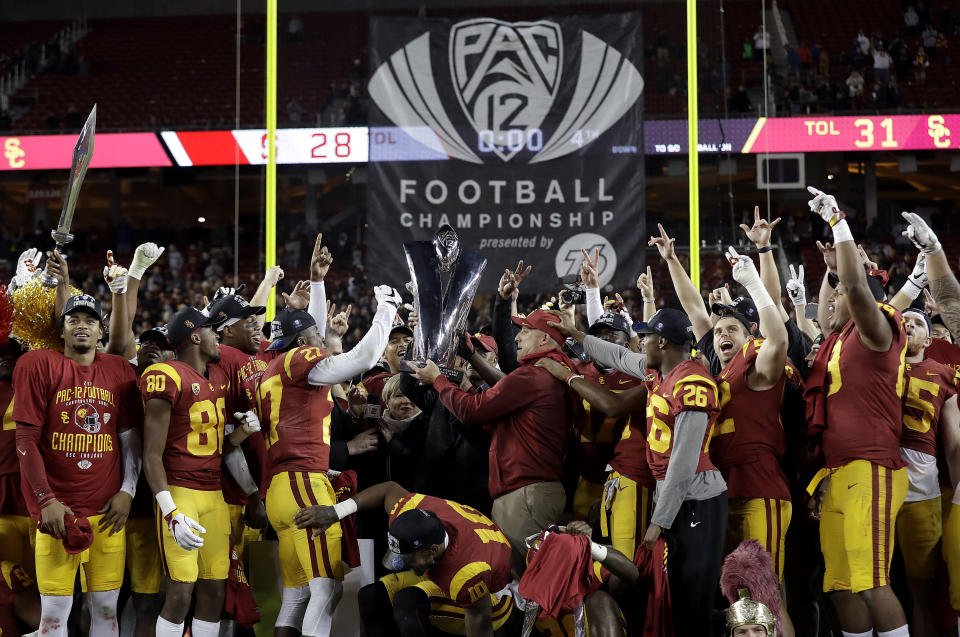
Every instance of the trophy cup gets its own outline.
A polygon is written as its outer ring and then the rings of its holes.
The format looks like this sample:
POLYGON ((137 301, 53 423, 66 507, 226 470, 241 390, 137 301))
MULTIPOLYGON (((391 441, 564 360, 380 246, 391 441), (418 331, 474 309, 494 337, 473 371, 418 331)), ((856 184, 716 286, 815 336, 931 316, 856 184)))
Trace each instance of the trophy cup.
POLYGON ((411 277, 414 308, 418 313, 419 321, 414 330, 412 361, 433 360, 444 375, 457 384, 462 380, 462 372, 452 368, 457 352, 459 334, 464 330, 468 314, 487 260, 475 252, 461 249, 459 237, 452 227, 444 225, 437 232, 432 241, 407 242, 403 245, 411 277))

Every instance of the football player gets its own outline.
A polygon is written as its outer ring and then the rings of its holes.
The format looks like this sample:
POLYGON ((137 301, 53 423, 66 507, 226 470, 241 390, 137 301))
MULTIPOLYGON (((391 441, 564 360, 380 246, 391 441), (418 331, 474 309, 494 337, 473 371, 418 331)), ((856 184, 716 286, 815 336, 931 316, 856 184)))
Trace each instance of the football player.
POLYGON ((511 546, 504 534, 491 520, 474 509, 455 502, 421 494, 411 494, 393 481, 370 486, 350 499, 332 506, 309 506, 296 513, 295 522, 304 533, 321 534, 339 525, 338 521, 358 510, 382 508, 389 513, 388 550, 383 559, 384 566, 396 573, 360 590, 361 614, 367 637, 384 637, 398 633, 406 637, 428 636, 427 627, 432 626, 448 631, 453 623, 464 625, 466 637, 489 637, 508 620, 512 609, 512 598, 498 594, 511 580, 511 546))
MULTIPOLYGON (((219 350, 213 328, 218 320, 188 306, 175 314, 167 325, 168 339, 178 359, 151 365, 141 377, 139 383, 146 411, 144 422, 145 451, 144 469, 158 506, 157 522, 161 554, 167 580, 164 604, 156 623, 156 635, 182 635, 184 622, 196 588, 196 602, 191 632, 198 637, 218 636, 230 559, 228 510, 220 489, 221 458, 224 452, 224 430, 227 418, 226 405, 233 381, 222 368, 211 364, 219 360, 219 350)), ((247 434, 260 428, 254 415, 238 413, 236 417, 244 424, 236 429, 247 434)))
POLYGON ((907 340, 899 311, 883 302, 884 294, 878 282, 866 273, 851 232, 834 197, 810 187, 813 198, 809 203, 812 212, 831 225, 835 245, 818 243, 828 269, 821 286, 818 322, 826 335, 807 380, 808 425, 823 432, 824 465, 807 487, 812 495, 818 488, 816 502, 822 497, 820 520, 821 549, 826 563, 822 589, 831 597, 844 635, 868 635, 874 629, 884 637, 906 637, 908 630, 902 608, 889 583, 889 570, 893 549, 893 524, 906 495, 908 480, 899 448, 902 425, 901 399, 904 389, 904 371, 907 340), (831 272, 839 276, 836 289, 831 288, 831 272))
POLYGON ((293 523, 294 517, 305 506, 336 503, 335 494, 326 473, 329 467, 331 414, 333 406, 329 388, 369 369, 382 355, 396 310, 402 302, 398 293, 388 286, 378 286, 375 291, 378 307, 370 330, 350 352, 330 357, 321 349, 319 332, 313 318, 307 312, 288 308, 281 311, 272 324, 270 350, 279 353, 263 374, 258 387, 258 411, 265 424, 268 466, 266 501, 267 514, 279 538, 279 556, 283 581, 282 604, 275 624, 277 636, 301 634, 312 637, 326 637, 330 631, 332 616, 342 592, 341 533, 339 523, 314 538, 293 523))
POLYGON ((98 300, 84 293, 67 299, 59 321, 65 352, 42 350, 28 352, 21 357, 14 372, 16 439, 24 498, 32 518, 41 522, 43 532, 36 536, 36 569, 42 607, 41 632, 52 637, 66 636, 78 566, 83 565, 91 612, 92 634, 117 634, 116 606, 124 569, 125 525, 140 472, 141 444, 137 429, 140 412, 134 369, 120 356, 97 352, 97 344, 103 335, 102 312, 98 300), (93 544, 82 554, 68 553, 61 540, 73 518, 88 518, 93 529, 93 544))

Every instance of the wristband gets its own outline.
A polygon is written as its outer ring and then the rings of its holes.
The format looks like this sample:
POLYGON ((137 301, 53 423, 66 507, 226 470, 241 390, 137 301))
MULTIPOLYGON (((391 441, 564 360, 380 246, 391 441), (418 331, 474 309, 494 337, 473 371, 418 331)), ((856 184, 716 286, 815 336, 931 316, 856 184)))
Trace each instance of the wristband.
POLYGON ((757 249, 758 254, 759 253, 764 253, 772 251, 775 247, 772 245, 768 245, 757 249))
POLYGON ((176 509, 176 506, 169 491, 167 490, 158 492, 155 496, 156 500, 163 516, 166 517, 176 509))
POLYGON ((357 502, 352 497, 346 500, 338 503, 333 506, 334 511, 337 515, 338 521, 354 513, 358 510, 357 502))
POLYGON ((901 289, 902 293, 912 300, 914 300, 919 296, 922 291, 922 288, 918 286, 912 281, 908 278, 901 289))
POLYGON ((572 373, 565 379, 565 383, 569 386, 570 386, 571 382, 576 379, 583 379, 584 377, 583 375, 572 373))
POLYGON ((606 546, 591 542, 591 554, 594 560, 600 562, 606 559, 608 553, 608 549, 606 546))
POLYGON ((835 244, 845 241, 854 241, 853 236, 845 219, 842 219, 832 226, 833 235, 835 244))
POLYGON ((57 500, 55 494, 49 492, 41 497, 38 501, 38 505, 41 509, 53 502, 57 500))
POLYGON ((655 299, 650 299, 642 298, 643 303, 655 303, 655 299))

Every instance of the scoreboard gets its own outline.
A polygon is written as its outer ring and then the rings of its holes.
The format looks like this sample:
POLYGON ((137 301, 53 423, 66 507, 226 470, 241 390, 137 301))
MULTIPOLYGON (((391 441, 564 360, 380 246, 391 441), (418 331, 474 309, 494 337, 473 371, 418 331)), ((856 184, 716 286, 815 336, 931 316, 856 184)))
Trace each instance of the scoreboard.
MULTIPOLYGON (((846 116, 807 116, 784 118, 703 119, 699 121, 698 152, 744 154, 809 152, 944 150, 960 148, 960 114, 928 114, 918 115, 846 116)), ((163 131, 156 133, 98 133, 91 168, 240 165, 264 165, 267 160, 267 135, 264 129, 237 130, 163 131)), ((283 164, 365 163, 371 161, 442 161, 450 158, 430 128, 404 130, 396 127, 334 127, 278 129, 276 134, 277 162, 283 164)), ((69 169, 76 135, 23 135, 0 137, 0 171, 69 169)), ((679 155, 688 153, 686 120, 650 120, 643 122, 643 149, 633 145, 614 145, 598 151, 618 154, 679 155)), ((538 144, 538 135, 527 135, 524 144, 538 144)), ((477 140, 480 145, 493 143, 482 136, 477 140)))

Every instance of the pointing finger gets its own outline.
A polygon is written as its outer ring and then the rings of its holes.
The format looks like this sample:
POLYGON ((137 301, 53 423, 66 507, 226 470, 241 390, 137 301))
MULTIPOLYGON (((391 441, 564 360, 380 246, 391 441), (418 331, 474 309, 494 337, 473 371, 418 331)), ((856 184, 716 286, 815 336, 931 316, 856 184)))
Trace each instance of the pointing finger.
POLYGON ((107 263, 110 267, 111 266, 115 265, 115 262, 112 250, 107 250, 107 263))
POLYGON ((808 192, 809 192, 815 196, 818 196, 824 194, 823 192, 811 186, 807 187, 808 192))
POLYGON ((782 218, 778 217, 769 224, 769 229, 773 229, 776 225, 780 223, 781 219, 782 218))
POLYGON ((801 263, 799 266, 799 277, 798 277, 800 282, 803 282, 804 278, 804 267, 801 263))
POLYGON ((797 274, 793 264, 789 264, 790 278, 793 279, 797 279, 797 274))
POLYGON ((756 205, 754 209, 755 217, 755 224, 759 223, 761 221, 760 214, 760 210, 758 205, 756 205))

